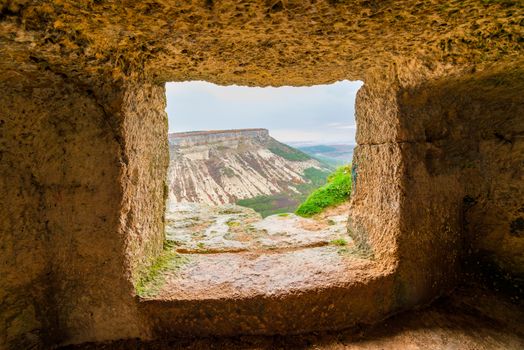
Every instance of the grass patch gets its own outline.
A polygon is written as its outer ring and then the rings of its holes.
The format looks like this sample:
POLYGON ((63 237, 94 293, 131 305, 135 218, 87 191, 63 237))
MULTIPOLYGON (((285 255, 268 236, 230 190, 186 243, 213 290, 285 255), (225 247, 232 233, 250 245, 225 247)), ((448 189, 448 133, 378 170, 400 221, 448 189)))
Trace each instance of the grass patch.
POLYGON ((337 238, 339 239, 335 239, 331 241, 330 240, 330 244, 338 246, 347 246, 348 242, 343 238, 337 238))
POLYGON ((174 250, 175 243, 170 241, 165 241, 164 243, 162 252, 159 254, 148 268, 142 272, 140 277, 136 283, 135 288, 136 294, 140 297, 149 297, 155 295, 161 288, 166 281, 163 277, 163 273, 168 270, 175 270, 184 265, 189 260, 185 257, 183 257, 174 250))
POLYGON ((298 208, 295 213, 300 216, 305 217, 310 217, 320 212, 325 208, 339 204, 347 200, 351 193, 351 172, 349 164, 348 166, 339 167, 336 171, 329 176, 325 185, 312 192, 302 204, 298 208))

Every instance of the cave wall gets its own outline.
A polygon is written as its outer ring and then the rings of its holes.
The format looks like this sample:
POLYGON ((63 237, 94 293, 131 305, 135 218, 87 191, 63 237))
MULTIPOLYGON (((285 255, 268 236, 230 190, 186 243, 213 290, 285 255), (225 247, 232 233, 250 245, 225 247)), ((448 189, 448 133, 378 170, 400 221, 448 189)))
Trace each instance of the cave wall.
POLYGON ((524 158, 522 147, 523 123, 522 72, 518 66, 493 67, 491 72, 468 72, 443 78, 434 72, 415 65, 409 69, 392 67, 370 75, 357 97, 356 115, 358 124, 356 149, 353 164, 354 190, 349 225, 350 232, 363 248, 371 250, 377 259, 397 264, 395 300, 397 307, 404 308, 429 301, 451 289, 461 277, 464 263, 484 272, 488 280, 499 276, 492 276, 492 264, 508 278, 521 285, 524 254, 522 238, 524 183, 522 169, 524 158))
MULTIPOLYGON (((418 150, 406 154, 406 160, 418 153, 409 167, 411 174, 405 178, 407 186, 413 187, 425 179, 430 181, 424 185, 425 191, 440 192, 449 210, 449 215, 442 215, 434 208, 435 202, 429 197, 421 197, 424 201, 417 201, 418 214, 413 216, 413 224, 421 225, 422 218, 437 217, 426 227, 441 234, 437 241, 432 243, 436 249, 447 249, 443 242, 447 231, 460 232, 460 240, 452 239, 448 246, 460 246, 465 250, 452 259, 473 260, 474 264, 486 269, 492 263, 511 277, 522 280, 524 268, 524 241, 522 237, 523 227, 518 223, 523 221, 524 175, 522 168, 524 161, 523 141, 524 129, 523 72, 519 66, 502 66, 485 73, 471 73, 422 83, 401 92, 403 123, 411 133, 410 139, 420 146, 418 150)), ((413 206, 407 214, 417 209, 413 206)), ((443 260, 434 260, 435 265, 443 260)))
POLYGON ((49 274, 47 243, 49 238, 44 218, 43 197, 43 187, 37 180, 36 160, 43 161, 48 145, 45 138, 46 128, 50 127, 47 113, 41 111, 44 103, 35 100, 49 95, 44 82, 35 82, 33 88, 24 87, 17 76, 15 81, 2 80, 0 84, 0 106, 0 177, 1 214, 0 229, 0 347, 26 348, 41 341, 40 330, 47 325, 44 315, 49 312, 47 287, 50 281, 49 274))
POLYGON ((122 150, 125 160, 122 182, 124 197, 121 215, 122 233, 126 241, 126 261, 131 280, 136 283, 139 278, 141 271, 151 263, 151 258, 157 255, 162 248, 164 237, 164 214, 168 190, 166 177, 169 160, 169 149, 167 136, 168 130, 168 121, 166 111, 165 89, 163 85, 143 83, 137 83, 126 86, 121 107, 121 112, 116 114, 116 118, 121 118, 121 138, 123 146, 122 150))
POLYGON ((10 135, 5 140, 9 142, 6 154, 16 158, 11 161, 14 166, 6 169, 6 189, 23 194, 5 198, 12 208, 18 205, 31 206, 22 217, 13 217, 13 225, 6 229, 16 236, 17 246, 10 247, 1 255, 13 261, 7 272, 14 275, 13 285, 6 289, 8 306, 18 309, 13 316, 6 315, 7 333, 4 340, 10 348, 29 347, 32 342, 56 343, 83 335, 96 336, 96 328, 112 326, 118 328, 117 318, 108 318, 108 314, 116 307, 120 309, 119 315, 125 315, 129 306, 122 304, 121 299, 126 283, 124 279, 122 238, 114 234, 118 229, 122 192, 119 185, 119 146, 115 139, 115 131, 103 109, 88 89, 76 86, 48 72, 38 76, 28 76, 26 80, 4 81, 2 119, 6 120, 10 135), (23 305, 9 303, 11 298, 24 298, 23 305), (14 149, 20 153, 11 154, 14 149))
POLYGON ((147 335, 135 303, 133 284, 161 246, 164 186, 162 178, 168 161, 163 89, 160 85, 167 81, 206 80, 222 84, 269 85, 311 85, 345 79, 365 81, 357 102, 358 133, 353 174, 356 186, 350 228, 361 248, 371 252, 384 276, 395 274, 395 293, 388 298, 377 297, 384 314, 427 301, 451 288, 459 272, 459 260, 484 258, 512 276, 522 276, 523 181, 522 176, 522 23, 524 8, 519 1, 280 1, 202 1, 176 2, 131 0, 123 4, 107 1, 60 1, 6 0, 0 6, 0 172, 1 217, 0 266, 0 345, 15 349, 43 343, 81 342, 147 335))
POLYGON ((51 73, 43 73, 37 79, 30 75, 24 80, 2 80, 1 113, 1 193, 3 197, 2 242, 0 246, 1 272, 0 345, 15 349, 30 347, 34 345, 112 339, 116 334, 120 337, 139 336, 143 326, 137 320, 132 282, 146 261, 163 247, 164 176, 167 166, 167 120, 165 115, 164 90, 161 85, 103 84, 95 87, 75 84, 51 73))
MULTIPOLYGON (((430 301, 453 287, 457 278, 457 257, 461 250, 461 232, 459 211, 453 204, 452 198, 457 196, 453 177, 433 177, 420 167, 427 147, 425 141, 416 139, 417 131, 411 129, 415 126, 406 120, 412 116, 405 110, 403 98, 405 90, 430 77, 420 66, 405 70, 391 65, 370 75, 365 81, 365 85, 359 90, 356 103, 357 145, 352 166, 354 185, 351 202, 349 231, 361 248, 369 250, 375 258, 394 271, 394 291, 387 301, 392 312, 430 301)), ((417 117, 421 111, 412 113, 417 117)))
POLYGON ((403 173, 400 149, 397 143, 399 127, 399 116, 397 112, 396 93, 397 85, 394 78, 394 67, 389 67, 381 71, 376 71, 367 78, 363 87, 358 91, 355 108, 356 112, 357 132, 356 136, 357 146, 355 150, 352 165, 353 184, 351 202, 351 213, 349 223, 349 231, 361 249, 372 251, 375 259, 380 260, 394 270, 397 259, 397 251, 396 240, 400 233, 399 228, 399 214, 401 197, 398 190, 401 182, 403 173))
MULTIPOLYGON (((5 326, 2 341, 11 348, 40 343, 71 343, 133 337, 149 337, 152 322, 139 309, 133 288, 142 270, 162 248, 165 186, 164 177, 168 165, 167 125, 164 90, 161 85, 141 82, 116 82, 91 85, 74 82, 48 72, 22 80, 4 79, 2 128, 3 194, 11 204, 2 223, 7 238, 2 247, 2 272, 9 277, 1 282, 5 302, 0 317, 5 326)), ((386 276, 388 293, 376 294, 381 316, 427 302, 451 289, 460 275, 459 263, 464 256, 464 247, 484 253, 510 273, 519 275, 521 252, 518 221, 521 211, 522 181, 518 166, 522 161, 522 108, 520 70, 504 74, 474 73, 443 78, 405 79, 406 72, 390 66, 369 75, 357 99, 358 142, 353 169, 355 183, 350 228, 359 246, 371 253, 380 276, 386 276)))

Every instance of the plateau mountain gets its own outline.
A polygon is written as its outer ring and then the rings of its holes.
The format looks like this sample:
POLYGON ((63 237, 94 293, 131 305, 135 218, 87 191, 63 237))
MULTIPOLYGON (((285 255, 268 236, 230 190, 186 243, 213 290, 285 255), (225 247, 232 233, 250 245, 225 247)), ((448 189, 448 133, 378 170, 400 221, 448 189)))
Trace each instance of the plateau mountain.
POLYGON ((330 165, 318 160, 303 152, 280 142, 270 136, 267 129, 238 129, 234 130, 221 130, 169 133, 170 161, 168 175, 169 199, 170 203, 190 202, 217 205, 236 203, 251 207, 260 212, 284 209, 292 211, 312 190, 324 183, 328 174, 333 170, 330 165))

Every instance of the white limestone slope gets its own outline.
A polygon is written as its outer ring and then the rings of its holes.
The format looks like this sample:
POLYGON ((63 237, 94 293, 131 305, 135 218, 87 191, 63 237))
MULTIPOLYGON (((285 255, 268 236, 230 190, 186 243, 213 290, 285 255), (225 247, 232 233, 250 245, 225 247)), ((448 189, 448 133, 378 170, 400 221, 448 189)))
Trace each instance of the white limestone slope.
POLYGON ((310 168, 324 169, 321 163, 314 159, 295 161, 286 159, 274 153, 270 149, 278 148, 285 151, 295 152, 297 151, 271 138, 265 129, 233 130, 221 132, 201 132, 177 134, 170 134, 170 165, 168 173, 169 193, 169 200, 174 203, 183 202, 195 202, 213 205, 232 203, 239 199, 251 198, 260 195, 269 195, 282 192, 292 191, 297 185, 308 181, 303 175, 305 169, 310 168))

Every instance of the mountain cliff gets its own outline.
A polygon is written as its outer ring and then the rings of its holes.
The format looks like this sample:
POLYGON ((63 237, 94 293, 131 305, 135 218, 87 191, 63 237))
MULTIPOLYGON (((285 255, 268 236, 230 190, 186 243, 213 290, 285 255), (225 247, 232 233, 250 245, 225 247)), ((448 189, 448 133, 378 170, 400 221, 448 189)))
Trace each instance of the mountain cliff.
POLYGON ((170 154, 170 164, 168 173, 169 197, 170 202, 195 202, 215 205, 234 203, 239 200, 256 198, 267 199, 278 194, 288 199, 287 206, 296 204, 314 188, 321 184, 331 169, 326 165, 300 151, 279 142, 270 136, 267 129, 236 129, 238 130, 200 131, 169 134, 170 154))

